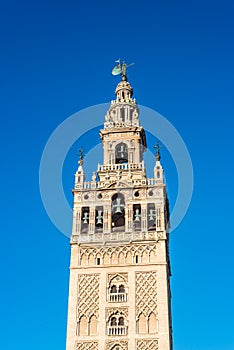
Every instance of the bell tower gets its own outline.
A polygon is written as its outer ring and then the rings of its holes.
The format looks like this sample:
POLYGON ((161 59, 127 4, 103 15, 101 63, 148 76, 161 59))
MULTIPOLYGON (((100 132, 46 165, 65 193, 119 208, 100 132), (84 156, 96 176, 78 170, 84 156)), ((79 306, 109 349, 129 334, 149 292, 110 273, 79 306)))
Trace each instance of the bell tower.
POLYGON ((153 178, 147 178, 143 155, 146 148, 146 139, 144 130, 139 121, 139 111, 136 100, 132 98, 133 90, 127 79, 126 71, 127 65, 120 62, 114 69, 121 74, 122 78, 115 91, 116 99, 112 101, 105 117, 104 126, 100 133, 103 149, 103 164, 97 164, 97 172, 93 174, 92 181, 86 183, 83 168, 83 153, 81 149, 78 169, 75 175, 73 219, 73 226, 71 240, 71 258, 67 334, 66 350, 172 350, 171 310, 170 305, 170 267, 168 247, 169 241, 169 209, 160 154, 160 146, 156 145, 156 156, 153 178))
POLYGON ((101 182, 106 176, 106 172, 112 169, 111 174, 112 175, 111 179, 116 179, 116 171, 121 174, 122 180, 126 180, 133 176, 136 177, 140 175, 146 177, 143 158, 143 153, 146 147, 146 142, 144 129, 140 126, 139 119, 139 111, 135 99, 132 99, 133 90, 128 81, 121 81, 117 86, 115 93, 116 95, 116 100, 112 101, 105 118, 104 129, 100 131, 100 136, 102 141, 104 153, 103 167, 98 168, 98 174, 101 182), (135 163, 135 169, 133 166, 135 163))

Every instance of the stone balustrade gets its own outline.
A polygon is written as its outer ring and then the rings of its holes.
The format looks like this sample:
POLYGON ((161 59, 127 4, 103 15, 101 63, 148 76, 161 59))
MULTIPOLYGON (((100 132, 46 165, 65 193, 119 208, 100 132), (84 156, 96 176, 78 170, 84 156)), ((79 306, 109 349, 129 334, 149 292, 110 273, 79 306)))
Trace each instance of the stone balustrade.
POLYGON ((126 170, 143 169, 144 169, 144 163, 143 161, 140 163, 128 163, 116 164, 102 165, 98 164, 98 171, 111 171, 126 170))
POLYGON ((116 335, 120 336, 123 335, 127 335, 127 333, 128 327, 126 326, 109 326, 108 329, 108 335, 116 335))
POLYGON ((127 294, 125 293, 110 293, 108 296, 109 302, 126 302, 127 300, 127 294))

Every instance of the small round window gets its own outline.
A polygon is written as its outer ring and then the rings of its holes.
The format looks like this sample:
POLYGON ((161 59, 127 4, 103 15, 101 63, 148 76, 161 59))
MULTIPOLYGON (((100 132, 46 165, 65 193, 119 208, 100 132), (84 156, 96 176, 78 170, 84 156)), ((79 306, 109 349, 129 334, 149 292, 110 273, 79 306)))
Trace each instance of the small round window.
POLYGON ((149 196, 153 196, 153 191, 151 189, 148 194, 149 196))

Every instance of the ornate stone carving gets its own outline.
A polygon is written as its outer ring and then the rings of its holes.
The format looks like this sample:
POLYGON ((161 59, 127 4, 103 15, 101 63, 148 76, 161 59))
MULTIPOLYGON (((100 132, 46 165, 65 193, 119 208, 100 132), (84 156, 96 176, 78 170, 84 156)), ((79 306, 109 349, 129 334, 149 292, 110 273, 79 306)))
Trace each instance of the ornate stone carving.
POLYGON ((93 341, 91 342, 83 342, 77 341, 79 342, 76 342, 75 346, 75 350, 98 350, 98 342, 93 341))
POLYGON ((137 272, 136 275, 136 314, 137 318, 139 317, 141 313, 148 319, 149 315, 153 312, 156 316, 157 306, 157 288, 156 271, 151 271, 149 272, 137 272))
POLYGON ((158 350, 158 340, 156 339, 151 339, 147 340, 137 340, 136 345, 136 349, 139 350, 158 350))
POLYGON ((77 319, 79 320, 82 315, 86 316, 88 320, 92 315, 95 315, 97 319, 98 317, 99 303, 99 275, 97 274, 82 274, 78 275, 78 290, 77 313, 77 319))
POLYGON ((107 319, 107 322, 110 317, 111 316, 117 314, 122 314, 127 320, 128 316, 128 307, 124 307, 116 308, 112 307, 110 308, 106 308, 106 321, 107 319))
POLYGON ((74 195, 74 201, 77 202, 75 201, 80 202, 82 198, 82 194, 79 192, 74 195))
POLYGON ((92 200, 96 199, 95 198, 95 192, 91 191, 93 192, 90 191, 88 192, 84 192, 83 195, 83 201, 84 199, 87 203, 87 199, 92 200))
POLYGON ((107 192, 102 192, 103 198, 105 199, 109 199, 110 198, 110 194, 107 192))
MULTIPOLYGON (((160 350, 169 350, 171 333, 170 296, 165 294, 169 288, 170 267, 167 246, 169 218, 166 188, 163 179, 163 171, 158 157, 153 173, 153 178, 147 178, 143 154, 147 147, 144 128, 140 126, 136 101, 132 99, 132 90, 127 87, 128 83, 125 79, 119 83, 117 90, 117 99, 111 103, 104 126, 100 133, 103 149, 103 164, 97 164, 97 173, 93 173, 92 180, 86 183, 82 163, 75 176, 73 224, 71 242, 71 276, 69 296, 68 333, 67 350, 129 350, 157 350, 161 346, 160 350), (125 198, 120 202, 116 201, 121 197, 125 198)), ((127 79, 123 73, 122 78, 127 79)))
MULTIPOLYGON (((132 264, 134 260, 134 256, 137 255, 139 256, 139 262, 150 262, 150 256, 152 253, 156 255, 156 246, 155 242, 154 244, 139 244, 119 246, 94 248, 88 247, 80 247, 80 257, 83 265, 91 265, 90 261, 94 266, 96 257, 99 256, 101 259, 101 264, 107 265, 112 263, 111 258, 113 254, 117 254, 117 263, 121 263, 120 256, 123 255, 123 264, 132 264), (143 261, 143 256, 145 259, 145 255, 147 260, 143 261)), ((128 234, 124 233, 125 237, 128 234)))
POLYGON ((117 280, 118 282, 118 278, 122 283, 122 281, 127 282, 128 280, 128 274, 126 273, 116 273, 114 274, 108 274, 108 284, 111 281, 117 280))
POLYGON ((119 348, 119 350, 128 350, 128 342, 126 341, 107 341, 106 344, 106 350, 115 350, 118 346, 119 348))

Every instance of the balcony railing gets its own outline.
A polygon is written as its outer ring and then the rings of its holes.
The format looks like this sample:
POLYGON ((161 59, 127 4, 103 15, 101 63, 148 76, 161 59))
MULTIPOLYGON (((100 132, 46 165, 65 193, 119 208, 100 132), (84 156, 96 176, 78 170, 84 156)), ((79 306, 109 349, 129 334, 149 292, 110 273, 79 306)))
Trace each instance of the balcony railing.
POLYGON ((127 300, 127 294, 125 293, 110 293, 109 296, 109 301, 112 302, 126 302, 127 300))
POLYGON ((108 171, 125 170, 140 169, 144 169, 144 163, 143 161, 140 163, 126 163, 118 164, 100 165, 99 163, 98 167, 98 171, 108 171))
POLYGON ((123 335, 127 335, 128 327, 126 326, 109 326, 108 329, 108 335, 116 335, 120 336, 123 335))

